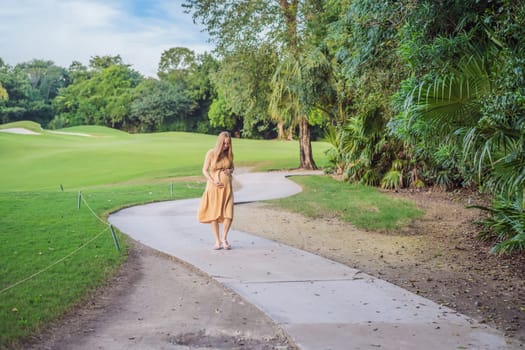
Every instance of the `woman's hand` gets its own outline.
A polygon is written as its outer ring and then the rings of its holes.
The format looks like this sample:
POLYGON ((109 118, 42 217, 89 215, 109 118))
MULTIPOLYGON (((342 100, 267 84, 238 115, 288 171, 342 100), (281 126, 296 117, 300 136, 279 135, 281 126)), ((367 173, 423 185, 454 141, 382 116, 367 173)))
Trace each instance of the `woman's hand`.
POLYGON ((218 187, 219 188, 223 188, 224 186, 225 185, 221 182, 219 181, 214 181, 214 185, 218 187))

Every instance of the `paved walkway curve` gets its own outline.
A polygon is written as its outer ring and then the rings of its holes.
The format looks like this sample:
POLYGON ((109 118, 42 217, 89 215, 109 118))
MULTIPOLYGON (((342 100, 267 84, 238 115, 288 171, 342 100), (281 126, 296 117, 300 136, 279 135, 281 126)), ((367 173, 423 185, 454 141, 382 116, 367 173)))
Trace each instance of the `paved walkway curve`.
MULTIPOLYGON (((401 288, 346 266, 316 255, 246 233, 234 230, 230 232, 229 240, 233 247, 232 251, 212 251, 213 240, 209 225, 200 224, 195 220, 199 198, 150 204, 128 208, 111 215, 109 221, 132 238, 148 246, 181 259, 201 270, 237 293, 271 317, 295 342, 301 349, 397 349, 409 350, 432 349, 512 349, 501 333, 485 325, 480 324, 461 314, 401 288)), ((287 178, 288 173, 282 172, 248 173, 237 175, 236 179, 241 185, 241 189, 235 193, 235 203, 240 203, 288 196, 302 191, 299 186, 287 178)))

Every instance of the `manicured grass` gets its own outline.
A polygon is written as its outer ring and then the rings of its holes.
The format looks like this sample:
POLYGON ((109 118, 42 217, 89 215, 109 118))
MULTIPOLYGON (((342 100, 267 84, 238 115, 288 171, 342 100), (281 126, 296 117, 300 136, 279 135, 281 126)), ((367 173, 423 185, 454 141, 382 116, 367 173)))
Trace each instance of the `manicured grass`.
POLYGON ((84 190, 79 210, 77 191, 51 191, 39 192, 21 191, 0 193, 0 213, 2 232, 0 236, 0 291, 13 286, 0 294, 0 348, 15 348, 20 340, 62 314, 82 299, 91 290, 105 281, 126 258, 128 245, 126 237, 116 232, 122 250, 116 250, 109 226, 103 223, 108 213, 123 206, 154 201, 200 196, 203 189, 203 182, 173 182, 173 197, 170 183, 162 183, 143 185, 100 187, 84 190), (26 281, 16 285, 39 271, 43 272, 26 281))
MULTIPOLYGON (((185 176, 199 174, 206 151, 215 146, 216 136, 212 135, 172 132, 152 134, 139 134, 133 135, 100 127, 74 127, 64 131, 96 135, 91 137, 57 134, 45 132, 40 135, 21 135, 0 133, 0 191, 25 190, 54 190, 62 186, 67 189, 74 189, 101 184, 110 184, 134 180, 185 176)), ((258 170, 289 168, 296 168, 299 164, 298 142, 233 139, 236 167, 247 166, 256 166, 258 170)), ((324 152, 328 147, 327 143, 313 142, 314 156, 321 167, 325 161, 324 152)), ((15 122, 11 127, 17 127, 15 122)))
POLYGON ((395 199, 385 193, 381 193, 378 189, 357 184, 350 184, 334 180, 328 176, 297 176, 290 178, 303 187, 303 191, 294 196, 276 200, 270 202, 288 210, 300 213, 310 217, 335 216, 360 228, 370 230, 391 230, 399 228, 415 218, 420 216, 424 213, 417 208, 413 202, 407 200, 395 199))

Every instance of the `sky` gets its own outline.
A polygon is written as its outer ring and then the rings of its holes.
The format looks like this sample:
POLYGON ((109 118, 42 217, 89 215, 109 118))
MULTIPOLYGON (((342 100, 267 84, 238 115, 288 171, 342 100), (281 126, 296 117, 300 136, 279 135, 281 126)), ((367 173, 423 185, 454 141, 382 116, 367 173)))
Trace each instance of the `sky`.
POLYGON ((194 24, 191 14, 186 14, 181 5, 185 0, 0 0, 0 58, 7 64, 12 66, 35 59, 49 60, 66 69, 74 61, 78 61, 87 66, 92 56, 120 55, 124 63, 146 76, 155 77, 162 52, 173 47, 187 47, 196 53, 211 52, 214 47, 208 41, 208 35, 202 31, 202 27, 194 24))

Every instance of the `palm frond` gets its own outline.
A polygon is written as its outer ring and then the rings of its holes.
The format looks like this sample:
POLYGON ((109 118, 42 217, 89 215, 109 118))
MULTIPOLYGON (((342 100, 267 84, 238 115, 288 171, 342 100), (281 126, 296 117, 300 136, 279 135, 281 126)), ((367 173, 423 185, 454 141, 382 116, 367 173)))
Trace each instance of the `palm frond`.
POLYGON ((493 202, 491 207, 475 206, 474 207, 490 212, 490 216, 480 222, 486 229, 479 235, 486 240, 496 240, 499 242, 493 247, 492 251, 498 254, 511 253, 515 251, 525 251, 525 192, 508 195, 504 194, 496 197, 493 202))
POLYGON ((276 120, 285 122, 289 124, 293 121, 296 116, 302 114, 302 108, 300 102, 300 92, 301 68, 297 60, 290 58, 285 58, 278 66, 272 78, 272 93, 270 97, 269 107, 270 115, 276 120))
POLYGON ((437 78, 432 81, 426 81, 415 87, 404 103, 410 115, 410 124, 414 124, 418 120, 423 119, 443 135, 462 127, 470 127, 475 125, 482 115, 481 110, 483 98, 491 91, 491 83, 483 59, 471 57, 460 62, 457 70, 452 70, 449 74, 437 78))

